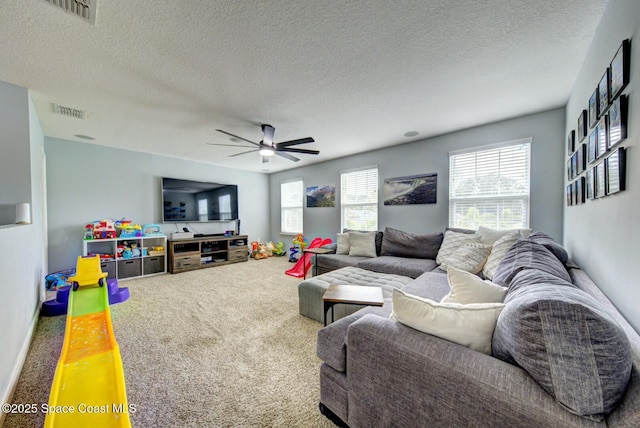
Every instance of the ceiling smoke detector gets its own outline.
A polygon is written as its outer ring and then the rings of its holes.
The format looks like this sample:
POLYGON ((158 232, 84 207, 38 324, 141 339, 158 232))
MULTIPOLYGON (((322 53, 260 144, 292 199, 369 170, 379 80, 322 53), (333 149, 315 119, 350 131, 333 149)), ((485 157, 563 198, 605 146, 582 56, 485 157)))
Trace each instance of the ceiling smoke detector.
POLYGON ((85 111, 69 107, 63 106, 57 104, 53 104, 53 108, 55 113, 60 115, 74 118, 84 120, 86 116, 86 112, 85 111))
POLYGON ((95 24, 97 0, 42 0, 45 2, 53 6, 55 6, 71 14, 81 18, 94 26, 95 24))

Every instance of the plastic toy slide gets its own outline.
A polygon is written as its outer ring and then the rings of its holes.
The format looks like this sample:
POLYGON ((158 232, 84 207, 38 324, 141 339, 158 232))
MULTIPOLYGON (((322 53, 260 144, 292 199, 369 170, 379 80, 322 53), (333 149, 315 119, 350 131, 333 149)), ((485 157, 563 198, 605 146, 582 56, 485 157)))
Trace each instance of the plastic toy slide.
POLYGON ((69 294, 68 309, 64 340, 61 355, 58 361, 46 411, 45 427, 131 427, 129 416, 130 408, 127 401, 122 362, 118 344, 115 339, 111 319, 107 286, 101 286, 100 258, 96 255, 97 272, 94 265, 91 269, 81 268, 88 261, 79 257, 75 276, 68 279, 75 282, 77 289, 69 294))
MULTIPOLYGON (((285 274, 295 277, 300 278, 304 277, 310 268, 311 266, 311 258, 314 254, 304 253, 304 251, 299 260, 295 264, 294 266, 286 271, 285 274)), ((333 242, 331 238, 322 239, 317 237, 314 238, 306 249, 317 248, 330 244, 333 242)))

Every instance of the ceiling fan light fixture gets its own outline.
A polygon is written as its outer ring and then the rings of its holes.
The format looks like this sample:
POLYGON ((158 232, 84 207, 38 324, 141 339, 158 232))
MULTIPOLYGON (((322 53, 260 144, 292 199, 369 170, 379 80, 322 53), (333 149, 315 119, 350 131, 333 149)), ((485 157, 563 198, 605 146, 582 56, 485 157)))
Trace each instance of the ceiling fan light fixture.
POLYGON ((268 147, 261 147, 259 151, 260 155, 268 157, 270 156, 274 156, 275 155, 275 151, 272 148, 268 147))

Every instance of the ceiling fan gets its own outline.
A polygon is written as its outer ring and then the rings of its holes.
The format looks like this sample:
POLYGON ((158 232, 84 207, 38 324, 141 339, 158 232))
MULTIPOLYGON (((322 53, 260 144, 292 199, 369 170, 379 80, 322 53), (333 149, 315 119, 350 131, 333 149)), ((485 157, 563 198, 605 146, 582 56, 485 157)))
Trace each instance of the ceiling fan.
MULTIPOLYGON (((298 163, 300 159, 288 153, 297 153, 318 155, 320 151, 307 149, 293 148, 291 146, 315 142, 313 138, 309 137, 282 142, 278 143, 274 143, 273 138, 275 130, 273 126, 266 124, 262 124, 261 128, 263 132, 263 139, 258 143, 220 129, 215 130, 219 132, 230 136, 236 139, 244 141, 251 144, 256 147, 251 150, 230 155, 229 157, 233 157, 258 151, 262 157, 262 162, 268 162, 269 157, 277 155, 298 163)), ((206 143, 210 145, 241 147, 248 148, 252 146, 241 146, 224 144, 206 143)))

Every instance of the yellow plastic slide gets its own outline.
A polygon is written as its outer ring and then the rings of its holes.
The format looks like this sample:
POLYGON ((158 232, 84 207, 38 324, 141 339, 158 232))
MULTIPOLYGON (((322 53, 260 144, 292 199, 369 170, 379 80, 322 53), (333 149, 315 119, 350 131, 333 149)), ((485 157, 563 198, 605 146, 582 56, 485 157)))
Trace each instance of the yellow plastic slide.
POLYGON ((105 275, 101 272, 99 256, 90 259, 79 257, 75 276, 68 279, 76 283, 77 291, 70 291, 64 341, 61 355, 58 361, 46 412, 45 427, 131 427, 129 412, 135 412, 135 407, 128 407, 123 369, 119 347, 115 339, 112 324, 105 275), (104 286, 99 285, 104 281, 104 286))

